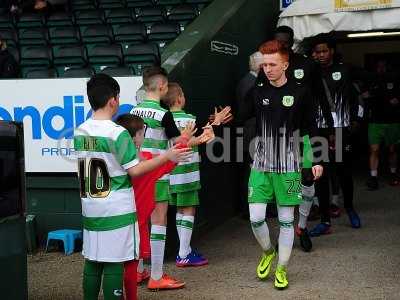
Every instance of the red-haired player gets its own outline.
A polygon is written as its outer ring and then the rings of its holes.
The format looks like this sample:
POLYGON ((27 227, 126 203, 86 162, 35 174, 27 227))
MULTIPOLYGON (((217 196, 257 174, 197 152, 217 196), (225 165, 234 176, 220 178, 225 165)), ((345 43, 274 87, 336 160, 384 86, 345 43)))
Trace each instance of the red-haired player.
MULTIPOLYGON (((257 137, 253 164, 249 181, 249 194, 248 198, 251 224, 253 232, 263 251, 262 257, 257 269, 257 274, 260 279, 265 279, 269 274, 276 252, 271 243, 268 227, 265 221, 266 205, 276 199, 280 228, 279 243, 278 264, 275 274, 275 287, 282 290, 288 286, 287 273, 287 266, 293 245, 294 235, 294 207, 302 202, 301 189, 302 147, 300 146, 303 139, 314 132, 315 124, 315 106, 310 99, 310 94, 306 87, 299 85, 294 81, 288 81, 285 72, 289 65, 289 53, 286 47, 276 39, 263 44, 259 50, 263 55, 263 63, 260 71, 265 73, 268 80, 265 84, 256 85, 247 95, 247 100, 239 107, 238 120, 243 121, 255 116, 257 125, 256 132, 257 137)), ((313 166, 312 170, 315 180, 322 175, 322 166, 313 166)))

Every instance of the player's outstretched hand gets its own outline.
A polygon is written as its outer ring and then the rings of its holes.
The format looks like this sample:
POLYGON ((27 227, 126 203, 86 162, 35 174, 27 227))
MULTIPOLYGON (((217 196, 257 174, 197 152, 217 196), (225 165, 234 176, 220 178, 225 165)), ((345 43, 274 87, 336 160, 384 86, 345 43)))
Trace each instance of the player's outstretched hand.
POLYGON ((185 128, 181 130, 181 136, 188 140, 190 140, 194 135, 197 131, 197 128, 195 128, 195 123, 193 122, 188 122, 185 128))
POLYGON ((193 152, 191 148, 186 147, 182 147, 182 145, 181 144, 177 144, 172 147, 166 152, 166 157, 167 155, 168 160, 178 163, 179 162, 184 162, 189 160, 193 152))
POLYGON ((323 172, 323 167, 320 165, 316 165, 312 167, 312 171, 314 178, 314 180, 317 180, 322 176, 323 172))
POLYGON ((209 122, 213 125, 214 125, 218 126, 222 124, 226 124, 232 121, 233 120, 233 116, 231 112, 231 107, 229 106, 224 107, 224 108, 221 106, 218 107, 220 108, 215 107, 215 112, 209 116, 209 122))

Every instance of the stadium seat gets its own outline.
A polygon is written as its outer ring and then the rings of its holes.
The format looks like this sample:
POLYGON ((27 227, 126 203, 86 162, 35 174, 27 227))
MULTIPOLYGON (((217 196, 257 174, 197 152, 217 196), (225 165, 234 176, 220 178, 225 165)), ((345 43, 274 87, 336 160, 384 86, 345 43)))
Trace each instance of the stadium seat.
POLYGON ((10 29, 14 27, 14 22, 13 18, 9 15, 7 14, 3 14, 5 15, 0 15, 0 28, 10 28, 10 29))
POLYGON ((119 43, 124 44, 142 43, 145 41, 146 37, 146 27, 142 24, 125 24, 121 25, 113 25, 114 40, 119 43))
POLYGON ((19 43, 21 46, 30 45, 47 45, 48 43, 48 34, 46 29, 42 28, 22 28, 18 30, 19 39, 19 43))
POLYGON ((53 45, 78 44, 80 42, 79 34, 76 28, 72 27, 55 27, 49 29, 50 43, 53 45))
POLYGON ((23 78, 27 72, 33 69, 40 67, 49 67, 52 62, 52 57, 50 48, 46 46, 26 46, 21 48, 21 55, 20 64, 22 71, 23 78))
POLYGON ((73 16, 70 14, 63 12, 53 12, 47 19, 47 24, 46 22, 47 27, 73 26, 73 16))
POLYGON ((126 0, 127 6, 129 8, 149 7, 153 6, 155 4, 150 0, 126 0))
POLYGON ((0 36, 1 36, 3 40, 5 40, 8 46, 11 46, 16 47, 18 42, 18 39, 16 31, 10 28, 0 28, 0 36))
POLYGON ((202 10, 212 2, 212 0, 186 0, 186 3, 190 4, 194 4, 197 5, 197 6, 200 12, 202 10))
POLYGON ((167 17, 168 20, 177 22, 182 26, 184 27, 196 18, 198 14, 197 8, 194 6, 189 4, 185 4, 172 8, 170 11, 167 17))
POLYGON ((90 65, 94 68, 97 73, 107 67, 116 67, 121 65, 122 59, 121 45, 87 45, 88 60, 90 65))
POLYGON ((178 36, 180 32, 180 28, 178 24, 176 23, 163 23, 161 24, 155 24, 151 27, 149 35, 148 34, 148 39, 150 42, 154 42, 158 44, 160 49, 163 49, 164 47, 178 36))
POLYGON ((28 71, 24 74, 25 76, 25 78, 36 79, 50 78, 54 78, 58 77, 57 72, 55 69, 49 68, 42 68, 40 69, 33 69, 28 71))
POLYGON ((60 73, 60 77, 67 78, 90 78, 93 74, 94 76, 94 70, 91 68, 67 68, 61 75, 60 73))
POLYGON ((38 27, 42 27, 44 23, 44 19, 42 15, 37 13, 25 13, 21 15, 20 15, 16 24, 18 28, 27 28, 38 27))
POLYGON ((18 48, 12 46, 8 46, 7 49, 13 56, 17 63, 19 64, 20 62, 20 56, 18 48))
POLYGON ((166 14, 164 9, 161 7, 144 7, 142 8, 138 8, 135 10, 136 14, 136 18, 138 22, 144 23, 146 26, 150 26, 158 22, 163 22, 165 19, 166 14))
POLYGON ((116 77, 125 76, 131 76, 135 75, 133 69, 129 67, 125 66, 121 67, 107 67, 102 70, 101 73, 104 73, 110 76, 116 77))
POLYGON ((111 42, 112 38, 112 32, 111 28, 107 25, 89 25, 91 26, 86 26, 80 27, 81 39, 83 43, 87 44, 91 44, 95 43, 99 44, 101 43, 108 44, 111 42))
POLYGON ((98 7, 102 9, 112 9, 123 8, 124 6, 124 2, 123 4, 122 0, 98 0, 98 7))
POLYGON ((86 11, 76 11, 75 14, 75 20, 76 24, 81 26, 84 25, 96 25, 103 24, 104 22, 104 16, 102 11, 98 10, 88 10, 86 11))
POLYGON ((96 9, 95 2, 92 0, 71 0, 71 5, 72 11, 87 10, 94 10, 96 9))
POLYGON ((62 75, 66 69, 73 67, 83 67, 87 65, 86 51, 84 47, 79 45, 62 45, 53 47, 54 65, 57 69, 59 75, 62 75))
POLYGON ((139 44, 127 45, 123 48, 123 52, 124 60, 125 65, 132 67, 137 75, 141 75, 144 67, 154 65, 160 63, 160 57, 159 50, 157 45, 152 43, 148 43, 146 44, 139 44))
POLYGON ((122 8, 124 9, 116 9, 106 10, 105 13, 105 17, 106 23, 114 25, 117 24, 127 24, 132 23, 134 22, 134 18, 132 16, 130 9, 122 8))

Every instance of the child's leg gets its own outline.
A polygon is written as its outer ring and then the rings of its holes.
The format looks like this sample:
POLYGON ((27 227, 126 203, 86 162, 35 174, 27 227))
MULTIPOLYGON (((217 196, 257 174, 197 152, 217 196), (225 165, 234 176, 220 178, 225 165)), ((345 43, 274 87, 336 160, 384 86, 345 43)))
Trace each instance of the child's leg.
POLYGON ((181 258, 185 258, 191 251, 191 247, 190 246, 193 229, 195 212, 196 210, 194 206, 190 206, 188 207, 180 207, 179 210, 182 214, 183 216, 180 225, 180 242, 179 255, 181 258))
POLYGON ((124 284, 126 295, 126 299, 124 300, 136 300, 137 298, 137 273, 138 261, 136 260, 130 260, 132 261, 125 262, 124 265, 124 284))
POLYGON ((151 217, 151 223, 152 223, 150 239, 151 251, 151 278, 155 280, 159 280, 163 274, 163 266, 165 246, 166 234, 167 215, 168 207, 168 201, 166 202, 157 202, 156 207, 151 217))
POLYGON ((101 286, 101 282, 103 270, 103 263, 85 260, 84 267, 83 282, 83 286, 84 300, 97 300, 101 286))
POLYGON ((123 298, 123 263, 104 263, 103 288, 104 300, 119 300, 123 298))

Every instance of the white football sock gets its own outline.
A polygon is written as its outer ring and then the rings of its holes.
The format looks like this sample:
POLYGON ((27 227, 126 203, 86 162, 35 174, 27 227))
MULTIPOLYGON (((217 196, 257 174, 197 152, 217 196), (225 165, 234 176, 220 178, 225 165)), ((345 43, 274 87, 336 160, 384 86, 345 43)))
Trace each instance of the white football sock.
POLYGON ((293 226, 294 216, 294 207, 284 207, 278 206, 278 215, 280 227, 279 242, 279 246, 278 265, 287 266, 290 258, 293 246, 294 238, 294 230, 293 226))
POLYGON ((152 225, 151 230, 150 242, 151 246, 151 278, 155 280, 161 279, 163 272, 163 264, 165 247, 166 233, 166 226, 152 225))
POLYGON ((250 219, 252 230, 254 234, 256 239, 265 253, 271 249, 271 244, 268 227, 265 221, 266 211, 267 204, 249 204, 250 219))
POLYGON ((194 220, 194 216, 183 216, 183 217, 181 221, 181 225, 180 242, 179 255, 181 258, 185 258, 191 251, 190 243, 193 230, 194 220))

